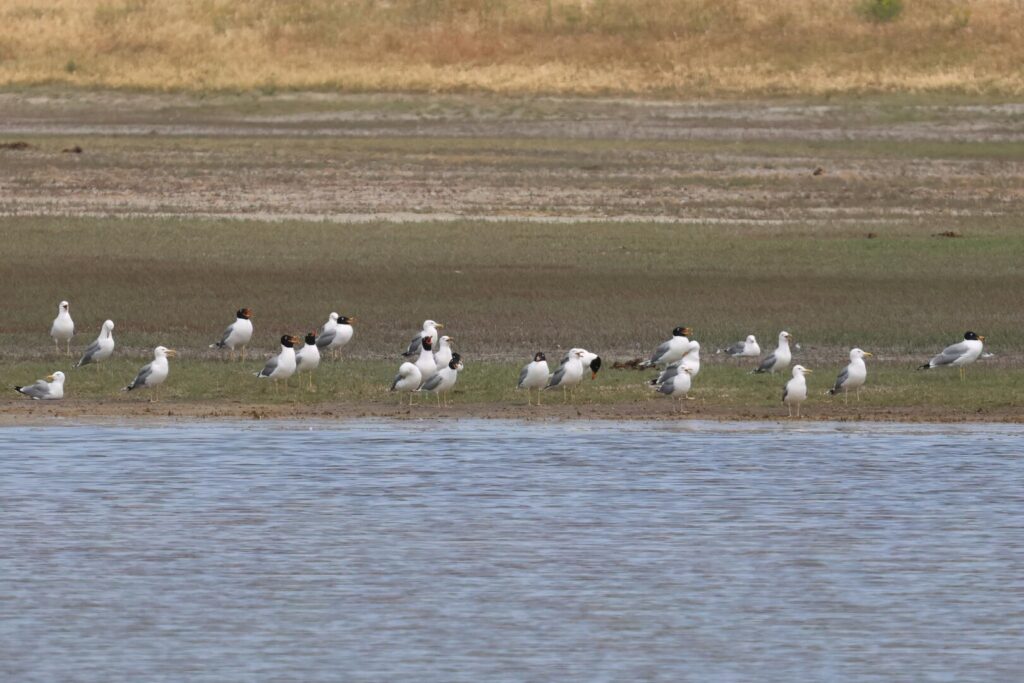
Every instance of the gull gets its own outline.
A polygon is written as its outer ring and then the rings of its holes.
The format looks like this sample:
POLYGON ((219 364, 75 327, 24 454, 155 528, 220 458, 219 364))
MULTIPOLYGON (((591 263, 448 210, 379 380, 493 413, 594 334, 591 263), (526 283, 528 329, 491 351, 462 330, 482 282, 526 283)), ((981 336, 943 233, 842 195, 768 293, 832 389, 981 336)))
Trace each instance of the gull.
POLYGON ((296 364, 296 370, 300 375, 301 379, 301 372, 309 372, 309 389, 313 391, 313 375, 320 364, 321 358, 316 331, 310 331, 304 338, 305 345, 295 354, 296 364))
POLYGON ((81 358, 74 367, 77 368, 87 364, 98 363, 108 358, 112 355, 115 345, 112 335, 112 331, 114 327, 114 322, 108 319, 102 324, 99 336, 94 342, 89 345, 81 358))
POLYGON ((596 379, 596 375, 602 366, 602 359, 596 354, 581 348, 573 348, 566 353, 561 360, 559 365, 563 365, 569 361, 576 352, 583 354, 580 356, 582 365, 585 370, 591 370, 592 380, 596 379))
POLYGON ((533 361, 523 367, 520 373, 517 388, 528 390, 528 405, 532 405, 532 390, 537 390, 538 405, 540 405, 540 400, 541 392, 547 383, 550 372, 545 353, 543 352, 537 352, 534 356, 533 361))
POLYGON ((946 347, 941 353, 936 355, 927 363, 920 366, 919 371, 948 366, 958 368, 961 380, 965 381, 965 366, 974 362, 981 356, 985 337, 977 334, 972 331, 967 331, 964 335, 964 341, 946 347))
POLYGON ((691 378, 696 377, 700 370, 700 346, 699 342, 691 341, 689 349, 680 361, 681 368, 686 369, 691 378))
POLYGON ((421 381, 425 381, 432 377, 437 372, 438 368, 432 350, 432 337, 428 336, 424 336, 421 341, 421 347, 419 356, 414 363, 420 371, 421 377, 421 381))
POLYGON ((864 351, 858 348, 852 348, 849 354, 850 362, 839 374, 833 387, 828 392, 831 396, 843 391, 844 402, 848 402, 848 393, 850 389, 855 389, 858 402, 861 388, 866 382, 867 370, 864 357, 872 357, 872 353, 864 351))
POLYGON ((679 360, 671 364, 654 379, 650 380, 651 386, 658 386, 677 376, 681 370, 685 368, 692 379, 700 372, 700 358, 699 356, 700 346, 699 342, 692 341, 690 350, 679 360))
POLYGON ((422 329, 411 341, 406 352, 401 355, 408 357, 416 356, 420 351, 422 347, 422 339, 429 336, 433 339, 437 339, 437 329, 444 329, 444 325, 428 319, 424 321, 422 329))
POLYGON ((793 417, 793 406, 796 405, 796 417, 800 417, 800 404, 807 399, 807 387, 805 378, 805 374, 812 374, 811 370, 803 367, 802 365, 795 365, 792 370, 792 377, 785 386, 782 396, 782 401, 786 404, 789 409, 789 417, 793 417))
POLYGON ((788 367, 792 359, 792 354, 789 345, 792 336, 787 331, 783 331, 779 333, 777 348, 760 363, 753 373, 760 373, 769 372, 773 374, 777 371, 783 371, 788 367))
POLYGON ((33 384, 29 386, 13 386, 14 390, 29 397, 34 400, 57 400, 63 398, 65 376, 63 372, 57 371, 43 379, 38 380, 33 384))
POLYGON ((220 341, 210 345, 209 348, 230 349, 230 359, 234 359, 236 348, 241 348, 241 360, 245 359, 245 350, 253 335, 253 326, 251 321, 252 311, 246 307, 236 311, 236 320, 226 328, 220 341))
POLYGON ((439 370, 438 372, 423 383, 422 390, 430 393, 434 393, 437 397, 439 408, 443 397, 445 408, 449 405, 447 397, 449 391, 455 386, 459 371, 463 369, 460 354, 454 353, 449 361, 448 365, 439 370))
MULTIPOLYGON (((409 405, 412 406, 413 396, 413 392, 417 390, 422 383, 422 375, 418 367, 414 364, 410 362, 403 362, 400 367, 397 374, 394 379, 389 391, 407 392, 409 395, 409 405)), ((400 404, 402 403, 404 399, 400 399, 400 404)))
POLYGON ((692 378, 689 368, 685 367, 680 367, 678 373, 668 379, 655 387, 656 391, 673 399, 673 411, 678 412, 678 400, 681 398, 689 399, 688 393, 692 384, 692 378))
POLYGON ((761 353, 761 349, 754 335, 748 335, 744 341, 741 341, 719 352, 723 352, 732 357, 758 357, 761 353))
POLYGON ((570 398, 574 397, 573 389, 583 380, 584 370, 583 360, 585 351, 581 349, 573 349, 568 358, 551 376, 544 390, 560 387, 563 389, 563 396, 565 401, 569 400, 566 396, 566 390, 568 390, 570 398))
POLYGON ((648 361, 642 362, 641 367, 649 367, 657 365, 669 365, 681 359, 688 349, 690 344, 688 337, 692 333, 689 327, 678 326, 672 330, 672 337, 658 346, 652 353, 648 361))
POLYGON ((169 373, 169 367, 168 358, 177 356, 177 351, 161 346, 154 348, 154 359, 140 369, 136 377, 121 391, 130 391, 141 388, 154 388, 154 396, 151 401, 158 400, 156 388, 165 381, 169 373))
POLYGON ((353 323, 357 320, 353 317, 341 316, 336 312, 332 312, 328 320, 323 326, 316 343, 321 351, 331 350, 332 358, 337 358, 338 354, 342 348, 350 342, 354 334, 353 323))
POLYGON ((74 334, 74 323, 69 312, 69 301, 61 301, 58 308, 58 314, 52 324, 50 334, 54 341, 56 350, 59 356, 59 342, 63 341, 66 345, 66 355, 70 357, 70 341, 74 334))
POLYGON ((443 368, 448 365, 453 355, 453 350, 451 342, 454 341, 454 338, 446 335, 440 337, 437 345, 437 349, 434 354, 436 364, 438 368, 443 368))
POLYGON ((280 340, 281 349, 277 355, 270 358, 263 369, 255 375, 259 378, 269 378, 273 380, 276 393, 278 381, 283 380, 286 394, 288 386, 287 380, 296 372, 296 357, 294 346, 300 339, 291 335, 283 335, 280 340))

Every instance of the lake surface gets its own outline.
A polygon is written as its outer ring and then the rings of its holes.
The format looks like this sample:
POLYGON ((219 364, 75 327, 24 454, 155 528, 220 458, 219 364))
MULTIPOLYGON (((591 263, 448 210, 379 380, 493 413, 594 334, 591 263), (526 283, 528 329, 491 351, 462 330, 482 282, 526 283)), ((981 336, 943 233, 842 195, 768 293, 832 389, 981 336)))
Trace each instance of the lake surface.
POLYGON ((1012 426, 531 422, 466 420, 437 422, 247 423, 49 426, 0 429, 0 681, 202 681, 879 681, 1024 681, 1024 429, 1012 426))

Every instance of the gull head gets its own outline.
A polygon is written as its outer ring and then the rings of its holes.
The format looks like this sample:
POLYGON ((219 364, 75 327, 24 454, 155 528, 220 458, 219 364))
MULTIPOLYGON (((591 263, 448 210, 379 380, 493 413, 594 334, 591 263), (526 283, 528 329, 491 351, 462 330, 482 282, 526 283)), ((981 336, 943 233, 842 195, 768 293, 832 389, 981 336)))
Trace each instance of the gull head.
POLYGON ((859 359, 863 359, 865 357, 873 357, 873 353, 864 351, 859 348, 852 348, 849 354, 851 361, 859 359))
POLYGON ((691 328, 684 326, 679 326, 674 328, 672 332, 672 336, 684 336, 688 337, 691 333, 691 328))
POLYGON ((158 359, 170 357, 176 357, 177 353, 174 349, 170 349, 161 345, 155 348, 154 353, 154 357, 158 359))
POLYGON ((286 348, 293 348, 296 343, 298 343, 299 339, 292 335, 283 335, 280 339, 281 345, 286 348))
MULTIPOLYGON (((339 316, 336 321, 342 324, 351 325, 356 321, 356 317, 343 316, 339 316)), ((336 315, 335 313, 331 315, 336 315)))
POLYGON ((748 335, 745 341, 749 344, 754 344, 756 343, 756 339, 754 335, 748 335))
POLYGON ((306 345, 315 345, 316 341, 317 335, 316 331, 311 331, 306 334, 304 341, 306 345))
POLYGON ((534 356, 534 362, 539 362, 546 361, 546 354, 543 352, 536 352, 534 356))
POLYGON ((62 371, 57 371, 50 375, 45 378, 49 382, 63 383, 65 380, 65 375, 62 371))
POLYGON ((112 331, 114 328, 114 321, 108 319, 103 322, 102 329, 108 332, 112 331))
POLYGON ((797 365, 793 367, 792 374, 794 378, 801 377, 806 374, 812 374, 813 371, 801 365, 797 365))
POLYGON ((964 335, 964 340, 971 340, 984 341, 986 336, 979 335, 972 331, 967 331, 964 335))
POLYGON ((59 305, 59 311, 64 312, 68 312, 69 310, 69 302, 65 300, 66 301, 61 301, 59 305))
POLYGON ((340 316, 337 312, 331 312, 329 316, 329 320, 332 321, 338 321, 340 316))
POLYGON ((237 311, 236 316, 238 318, 247 320, 251 319, 252 313, 251 309, 247 308, 242 308, 237 311))
POLYGON ((422 347, 429 352, 432 348, 432 336, 424 336, 422 339, 422 347))

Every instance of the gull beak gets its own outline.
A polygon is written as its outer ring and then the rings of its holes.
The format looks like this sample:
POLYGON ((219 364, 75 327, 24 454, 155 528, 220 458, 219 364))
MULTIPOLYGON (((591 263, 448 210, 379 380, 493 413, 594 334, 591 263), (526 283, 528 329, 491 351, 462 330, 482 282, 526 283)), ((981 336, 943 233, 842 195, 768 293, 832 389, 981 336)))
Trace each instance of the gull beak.
POLYGON ((596 380, 597 373, 596 371, 592 371, 592 380, 596 380))
POLYGON ((177 351, 173 349, 168 349, 166 352, 166 356, 169 357, 177 357, 177 351))
POLYGON ((353 323, 354 323, 358 320, 357 319, 356 317, 349 317, 348 320, 350 324, 353 323))
POLYGON ((455 341, 456 338, 453 336, 449 336, 449 342, 451 342, 455 341))
POLYGON ((46 381, 51 382, 55 380, 55 376, 51 374, 45 377, 46 381))
POLYGON ((812 374, 813 372, 814 371, 808 368, 805 368, 804 371, 805 374, 812 374))
POLYGON ((985 341, 986 337, 982 335, 978 335, 978 339, 983 342, 985 341))
POLYGON ((436 323, 435 327, 438 329, 444 329, 444 324, 440 323, 436 323))
POLYGON ((865 351, 864 353, 863 351, 863 355, 869 357, 873 357, 873 353, 865 351))

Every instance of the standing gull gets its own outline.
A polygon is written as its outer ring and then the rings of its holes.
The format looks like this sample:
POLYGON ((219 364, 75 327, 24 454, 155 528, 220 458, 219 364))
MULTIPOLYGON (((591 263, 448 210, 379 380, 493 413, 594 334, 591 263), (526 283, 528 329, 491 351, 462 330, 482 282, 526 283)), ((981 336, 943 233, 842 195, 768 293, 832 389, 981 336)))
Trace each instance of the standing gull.
POLYGON ((744 341, 741 341, 719 352, 725 352, 729 357, 758 357, 761 353, 761 349, 754 335, 748 335, 744 341))
POLYGON ((848 402, 848 392, 853 388, 856 392, 856 397, 859 402, 860 388, 866 383, 867 370, 864 358, 874 355, 857 348, 852 348, 849 354, 850 362, 839 374, 833 387, 828 392, 831 396, 843 391, 844 402, 848 402))
POLYGON ((336 359, 341 349, 350 342, 354 334, 353 323, 357 320, 353 317, 341 316, 336 312, 332 312, 328 320, 323 326, 316 343, 321 351, 331 350, 332 359, 336 359))
POLYGON ((813 372, 800 365, 795 365, 792 370, 792 377, 785 386, 782 396, 782 400, 787 406, 789 410, 789 417, 793 417, 793 406, 796 405, 796 417, 800 417, 800 407, 802 403, 807 397, 807 387, 805 378, 805 374, 809 374, 813 372))
POLYGON ((309 389, 313 391, 313 374, 320 365, 321 357, 319 346, 317 343, 317 335, 315 331, 310 331, 304 338, 305 345, 295 354, 296 358, 296 370, 300 375, 301 382, 301 373, 305 372, 309 372, 309 389))
POLYGON ((550 372, 545 353, 541 352, 537 352, 534 356, 533 361, 523 367, 520 373, 517 388, 528 390, 528 405, 532 405, 532 391, 537 390, 538 405, 540 405, 540 400, 541 392, 547 383, 550 372))
POLYGON ((688 393, 692 384, 692 378, 689 369, 685 367, 680 367, 678 372, 664 382, 656 386, 656 391, 673 399, 673 411, 678 412, 678 400, 681 398, 689 399, 688 393))
POLYGON ((64 342, 66 345, 66 355, 70 357, 70 341, 74 334, 74 323, 69 312, 69 301, 61 301, 58 308, 58 314, 52 324, 50 334, 54 341, 56 350, 59 356, 59 342, 64 342))
POLYGON ((240 356, 244 362, 246 348, 253 335, 253 326, 251 321, 252 311, 246 307, 236 311, 236 320, 226 328, 220 341, 211 344, 209 348, 230 349, 230 359, 234 359, 236 347, 241 349, 240 356))
POLYGON ((922 365, 917 369, 926 370, 941 367, 958 367, 961 380, 965 380, 965 366, 974 362, 980 357, 982 353, 985 336, 978 335, 972 331, 967 331, 964 335, 964 341, 947 347, 939 354, 933 357, 928 363, 922 365))
POLYGON ((131 391, 142 388, 154 388, 154 396, 151 401, 158 400, 156 388, 165 381, 169 373, 169 367, 168 358, 177 356, 177 351, 161 346, 154 348, 154 359, 140 369, 137 375, 122 391, 131 391))
POLYGON ((280 340, 281 349, 277 355, 270 358, 263 369, 255 375, 259 378, 269 378, 273 380, 276 393, 278 381, 283 380, 286 394, 288 386, 287 380, 294 374, 297 366, 294 345, 300 340, 296 337, 291 335, 283 335, 280 340))
POLYGON ((432 350, 433 340, 431 336, 424 336, 421 341, 421 347, 419 355, 415 363, 421 374, 421 381, 426 381, 436 373, 438 369, 432 350))
POLYGON ((573 348, 566 353, 561 360, 560 365, 565 365, 578 351, 581 355, 580 357, 583 368, 591 372, 592 380, 596 380, 597 374, 602 366, 602 359, 596 354, 585 349, 579 348, 573 348))
POLYGON ((112 334, 114 323, 108 319, 103 324, 99 336, 93 343, 89 345, 81 358, 74 367, 77 368, 85 365, 99 362, 105 360, 111 356, 114 350, 115 344, 112 334))
POLYGON ((655 378, 649 381, 652 386, 659 386, 670 380, 678 375, 682 369, 686 369, 691 379, 700 373, 700 343, 692 340, 690 349, 687 352, 681 359, 671 364, 655 378))
POLYGON ((659 365, 669 365, 681 359, 688 349, 690 344, 688 337, 692 334, 690 327, 678 326, 672 330, 672 337, 658 346, 652 353, 648 361, 644 362, 640 367, 649 367, 659 365))
POLYGON ((423 383, 422 390, 436 395, 440 408, 443 397, 445 407, 449 406, 448 397, 448 393, 456 384, 459 371, 463 369, 460 354, 454 352, 446 367, 441 368, 438 372, 423 383))
POLYGON ((574 390, 583 379, 584 373, 583 357, 585 352, 581 349, 575 349, 570 352, 570 357, 552 374, 544 390, 559 387, 563 389, 563 398, 567 402, 570 398, 574 398, 574 390), (568 389, 568 398, 565 396, 568 389))
POLYGON ((762 373, 769 372, 773 374, 777 371, 783 371, 788 367, 792 359, 792 355, 789 344, 791 340, 791 336, 786 330, 779 333, 777 348, 760 363, 753 373, 762 373))
MULTIPOLYGON (((413 400, 413 393, 422 385, 422 375, 419 369, 414 363, 408 362, 403 362, 400 367, 394 379, 389 391, 405 392, 409 394, 409 404, 411 407, 413 400)), ((400 397, 400 404, 404 402, 400 397)))
POLYGON ((63 398, 65 376, 63 372, 57 371, 43 379, 38 380, 34 384, 27 386, 14 386, 13 388, 20 393, 25 395, 34 400, 57 400, 63 398))
POLYGON ((444 329, 444 325, 428 319, 424 321, 422 329, 411 341, 406 352, 402 354, 405 357, 410 357, 418 355, 422 347, 422 342, 423 338, 428 337, 435 339, 437 338, 437 329, 444 329))
POLYGON ((434 354, 435 362, 438 368, 442 368, 447 367, 453 356, 453 348, 451 343, 455 338, 445 335, 440 337, 437 344, 437 348, 434 354))

